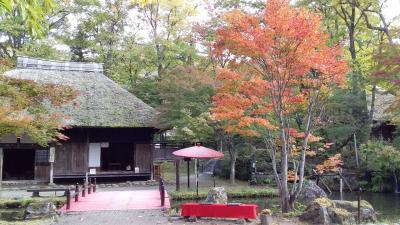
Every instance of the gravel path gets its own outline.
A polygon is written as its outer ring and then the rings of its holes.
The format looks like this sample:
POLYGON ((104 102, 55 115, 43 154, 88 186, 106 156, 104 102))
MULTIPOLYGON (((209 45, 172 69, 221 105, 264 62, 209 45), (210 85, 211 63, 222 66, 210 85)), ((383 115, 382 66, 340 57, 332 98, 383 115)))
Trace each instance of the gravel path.
MULTIPOLYGON (((231 225, 240 224, 255 225, 260 223, 254 220, 247 222, 232 219, 199 219, 195 222, 187 222, 182 219, 174 219, 172 220, 159 209, 152 210, 141 210, 119 211, 76 212, 70 212, 59 217, 57 221, 52 223, 51 225, 192 225, 231 225)), ((273 224, 286 225, 298 225, 303 224, 294 219, 278 218, 274 218, 273 224)))
POLYGON ((65 214, 59 217, 58 221, 55 222, 51 225, 115 225, 131 225, 135 224, 140 225, 147 225, 168 224, 167 218, 163 216, 161 210, 132 210, 128 211, 98 211, 92 212, 73 212, 65 214))

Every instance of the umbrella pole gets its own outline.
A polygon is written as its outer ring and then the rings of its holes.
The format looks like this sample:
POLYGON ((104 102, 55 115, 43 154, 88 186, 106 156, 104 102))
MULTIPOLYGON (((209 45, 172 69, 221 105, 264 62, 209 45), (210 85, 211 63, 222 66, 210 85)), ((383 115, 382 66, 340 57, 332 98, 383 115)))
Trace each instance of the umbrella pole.
POLYGON ((189 190, 190 188, 190 171, 189 173, 190 167, 190 162, 188 159, 187 164, 187 186, 189 190))
POLYGON ((197 163, 197 159, 195 159, 195 169, 196 183, 196 194, 198 197, 198 172, 197 163))
POLYGON ((178 159, 177 158, 175 162, 176 172, 176 191, 180 191, 180 171, 179 173, 180 167, 179 169, 180 165, 180 160, 178 159))

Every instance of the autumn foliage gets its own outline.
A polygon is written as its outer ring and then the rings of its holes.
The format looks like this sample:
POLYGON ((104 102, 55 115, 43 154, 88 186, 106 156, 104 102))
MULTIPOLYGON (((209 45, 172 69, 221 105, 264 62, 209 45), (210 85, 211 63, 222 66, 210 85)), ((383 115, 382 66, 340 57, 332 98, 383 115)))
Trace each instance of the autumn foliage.
POLYGON ((8 134, 13 134, 17 136, 27 135, 40 145, 47 145, 48 141, 67 139, 60 131, 65 128, 63 121, 68 115, 52 112, 48 108, 56 108, 75 99, 78 93, 71 88, 59 85, 41 84, 31 81, 8 78, 0 75, 0 136, 8 134))
POLYGON ((228 51, 234 55, 231 60, 230 68, 221 68, 218 72, 218 79, 222 84, 213 100, 216 106, 213 110, 213 114, 217 120, 226 122, 221 126, 227 131, 247 135, 261 135, 255 130, 250 128, 253 124, 272 130, 278 128, 267 115, 273 114, 277 115, 281 112, 285 114, 295 111, 305 105, 314 88, 323 91, 328 91, 331 86, 343 84, 347 67, 345 61, 340 59, 341 51, 339 46, 330 47, 326 46, 328 36, 321 31, 320 27, 321 23, 320 18, 316 15, 301 9, 295 9, 290 6, 287 0, 273 0, 268 2, 265 12, 259 16, 248 15, 238 11, 234 11, 225 15, 226 27, 218 30, 214 54, 222 54, 228 51))
POLYGON ((335 154, 335 155, 330 157, 321 164, 316 165, 316 169, 317 173, 321 174, 325 172, 337 172, 339 169, 343 164, 343 162, 341 158, 341 154, 335 154))
POLYGON ((340 46, 327 46, 329 36, 321 30, 321 20, 319 16, 306 10, 290 6, 289 0, 268 0, 264 12, 260 15, 249 15, 238 10, 225 14, 225 26, 217 31, 213 54, 217 57, 221 55, 230 55, 230 60, 226 67, 219 69, 217 79, 220 85, 213 99, 215 106, 212 110, 213 116, 227 133, 260 137, 266 144, 273 162, 281 162, 280 171, 274 166, 275 179, 280 190, 283 212, 289 211, 302 187, 306 154, 309 149, 309 142, 318 142, 320 138, 312 135, 313 126, 317 123, 323 107, 332 90, 344 84, 345 80, 345 75, 348 70, 347 64, 343 58, 340 46), (290 156, 293 163, 294 171, 298 172, 299 185, 295 184, 290 195, 288 188, 288 165, 290 156), (299 155, 295 158, 291 156, 293 138, 299 146, 299 155), (276 156, 281 158, 277 161, 276 156))

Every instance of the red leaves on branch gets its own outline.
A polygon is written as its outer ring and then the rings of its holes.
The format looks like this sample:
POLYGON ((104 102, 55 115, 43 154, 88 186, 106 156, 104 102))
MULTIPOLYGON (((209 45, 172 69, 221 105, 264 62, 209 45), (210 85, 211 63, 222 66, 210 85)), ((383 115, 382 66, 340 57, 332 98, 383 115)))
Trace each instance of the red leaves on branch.
MULTIPOLYGON (((285 115, 307 106, 309 98, 317 92, 328 93, 334 87, 343 84, 348 67, 342 56, 341 47, 337 46, 327 47, 328 35, 322 32, 321 25, 321 19, 316 14, 297 8, 291 7, 288 0, 269 0, 263 13, 258 16, 246 14, 237 10, 226 14, 224 18, 226 25, 217 31, 213 54, 231 54, 230 62, 227 68, 219 69, 217 79, 221 83, 213 99, 215 107, 211 110, 216 120, 220 121, 222 127, 228 132, 250 135, 260 135, 253 126, 260 126, 270 130, 277 129, 276 121, 279 116, 285 115)), ((294 136, 302 134, 293 133, 294 136)))

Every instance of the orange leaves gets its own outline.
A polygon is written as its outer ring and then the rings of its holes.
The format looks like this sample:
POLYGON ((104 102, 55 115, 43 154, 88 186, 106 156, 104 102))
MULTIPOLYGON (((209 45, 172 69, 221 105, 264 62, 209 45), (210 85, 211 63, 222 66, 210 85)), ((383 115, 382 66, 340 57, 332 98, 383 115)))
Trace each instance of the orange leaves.
MULTIPOLYGON (((339 46, 327 47, 328 35, 322 32, 320 17, 313 13, 290 5, 288 0, 268 0, 266 10, 260 15, 250 15, 236 10, 224 15, 225 25, 217 31, 215 43, 213 47, 213 55, 229 55, 229 62, 226 68, 218 70, 218 80, 220 84, 213 99, 214 107, 211 111, 216 119, 227 132, 253 134, 258 134, 258 125, 268 130, 275 129, 279 121, 285 121, 290 114, 300 111, 307 112, 313 110, 306 110, 311 101, 315 105, 319 104, 309 100, 319 94, 327 95, 336 86, 343 84, 345 80, 345 74, 348 70, 346 62, 342 58, 342 52, 339 46)), ((305 138, 302 132, 289 131, 291 136, 297 138, 305 138)), ((310 142, 320 141, 320 139, 311 135, 308 138, 310 142)))
POLYGON ((296 179, 296 182, 299 178, 298 177, 293 170, 289 170, 287 175, 288 177, 288 181, 290 182, 294 182, 296 179))
POLYGON ((316 167, 316 171, 320 174, 321 174, 326 171, 328 171, 337 172, 339 168, 343 165, 343 161, 341 159, 341 154, 337 154, 335 155, 330 157, 321 164, 318 164, 316 167))
POLYGON ((326 43, 328 39, 328 35, 322 32, 320 19, 317 15, 299 8, 295 8, 289 5, 288 0, 269 0, 267 4, 265 12, 261 16, 257 17, 243 13, 237 10, 227 14, 224 18, 227 25, 217 31, 217 38, 214 46, 215 52, 224 52, 228 51, 234 55, 232 61, 246 62, 246 64, 250 64, 257 68, 259 72, 265 79, 267 76, 269 81, 276 80, 282 82, 288 79, 298 79, 307 78, 310 70, 316 69, 319 73, 327 75, 325 80, 320 81, 325 83, 329 80, 339 84, 343 83, 347 69, 347 64, 342 60, 338 58, 342 55, 340 47, 327 47, 326 43))

